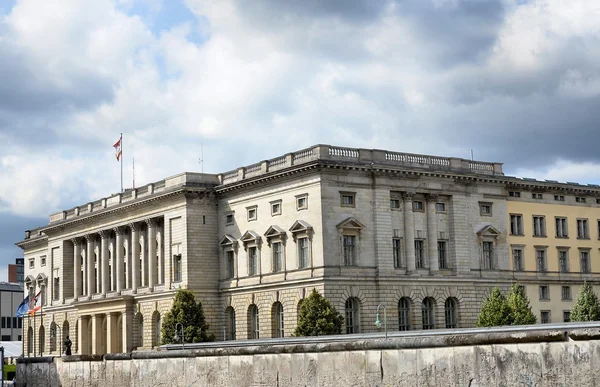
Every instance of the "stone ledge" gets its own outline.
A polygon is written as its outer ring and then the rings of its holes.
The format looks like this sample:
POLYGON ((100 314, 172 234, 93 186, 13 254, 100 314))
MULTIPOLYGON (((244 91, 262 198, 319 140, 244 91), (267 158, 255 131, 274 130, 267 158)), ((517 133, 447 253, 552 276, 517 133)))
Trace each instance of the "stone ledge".
POLYGON ((54 357, 49 356, 45 356, 43 357, 22 357, 16 358, 16 362, 19 364, 23 364, 42 363, 53 363, 54 361, 54 357))
POLYGON ((593 329, 589 328, 591 329, 579 329, 568 332, 568 337, 571 339, 575 341, 596 340, 600 339, 600 329, 593 329))
POLYGON ((102 361, 104 355, 94 355, 87 354, 83 355, 78 355, 64 356, 61 358, 63 362, 69 362, 90 361, 102 361))

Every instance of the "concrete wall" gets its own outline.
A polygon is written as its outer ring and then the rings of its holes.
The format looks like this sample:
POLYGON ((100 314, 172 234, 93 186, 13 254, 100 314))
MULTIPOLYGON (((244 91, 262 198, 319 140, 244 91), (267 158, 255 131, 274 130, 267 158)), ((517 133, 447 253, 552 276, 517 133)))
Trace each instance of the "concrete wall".
POLYGON ((48 358, 20 359, 17 368, 17 378, 19 386, 188 386, 332 386, 336 385, 369 386, 544 386, 600 386, 600 328, 590 330, 531 332, 463 334, 428 337, 412 337, 380 339, 359 339, 322 343, 309 343, 197 349, 183 351, 139 352, 111 360, 94 357, 48 358))

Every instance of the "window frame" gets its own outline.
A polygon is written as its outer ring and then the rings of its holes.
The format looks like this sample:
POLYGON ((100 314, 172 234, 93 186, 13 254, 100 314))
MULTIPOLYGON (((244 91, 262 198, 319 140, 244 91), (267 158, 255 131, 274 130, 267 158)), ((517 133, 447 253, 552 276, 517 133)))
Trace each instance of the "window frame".
POLYGON ((549 301, 551 300, 550 293, 550 289, 549 285, 539 285, 539 300, 542 301, 549 301))
POLYGON ((399 331, 411 331, 411 309, 412 303, 408 297, 401 297, 398 302, 398 327, 399 331))
POLYGON ((571 301, 572 299, 572 297, 571 286, 567 285, 562 285, 561 288, 561 300, 564 301, 571 301))
POLYGON ((392 251, 394 267, 396 269, 402 268, 406 268, 406 262, 403 261, 404 259, 402 252, 402 238, 397 237, 393 237, 395 238, 392 238, 392 251))
POLYGON ((579 248, 580 268, 580 273, 583 274, 590 274, 592 273, 591 266, 591 249, 587 248, 579 248), (584 263, 584 254, 585 256, 585 266, 584 263))
POLYGON ((432 297, 425 297, 421 303, 422 326, 422 330, 431 330, 435 329, 436 324, 435 323, 435 302, 432 297))
POLYGON ((491 202, 479 202, 479 208, 480 216, 492 217, 493 215, 493 203, 491 202), (484 208, 489 208, 489 212, 484 211, 484 208))
POLYGON ((358 299, 354 297, 349 297, 345 303, 345 316, 344 321, 346 328, 346 334, 351 334, 360 333, 360 303, 358 299))
POLYGON ((523 218, 522 214, 511 213, 509 216, 510 231, 510 235, 513 236, 524 236, 523 218))
POLYGON ((250 206, 246 207, 247 213, 247 221, 249 222, 256 221, 258 220, 258 216, 257 205, 252 205, 254 206, 250 206))
POLYGON ((280 198, 279 200, 273 201, 270 202, 271 214, 272 218, 274 216, 278 216, 282 215, 282 201, 280 198))
POLYGON ((415 268, 418 269, 426 269, 427 267, 427 258, 425 246, 425 240, 423 239, 416 239, 418 238, 414 239, 415 262, 415 268), (419 249, 418 245, 420 245, 419 249))
POLYGON ((555 219, 555 224, 556 238, 560 238, 565 239, 569 238, 568 223, 568 217, 556 216, 555 219), (559 226, 559 222, 560 224, 560 229, 559 226))
POLYGON ((339 192, 340 196, 340 207, 356 208, 356 192, 342 191, 339 192), (345 198, 349 198, 351 203, 345 203, 345 198))
POLYGON ((450 266, 448 260, 448 245, 447 240, 439 240, 439 238, 437 242, 438 264, 438 269, 442 270, 446 270, 450 269, 450 266))
POLYGON ((544 215, 534 215, 532 216, 533 224, 533 236, 536 237, 547 237, 546 218, 544 215), (539 231, 537 226, 537 225, 539 225, 539 231))
POLYGON ((308 209, 308 194, 306 193, 298 195, 295 196, 296 202, 296 210, 299 211, 308 209), (302 206, 301 201, 304 200, 304 204, 302 206))
POLYGON ((578 218, 576 219, 577 229, 577 239, 590 239, 589 226, 589 218, 578 218))

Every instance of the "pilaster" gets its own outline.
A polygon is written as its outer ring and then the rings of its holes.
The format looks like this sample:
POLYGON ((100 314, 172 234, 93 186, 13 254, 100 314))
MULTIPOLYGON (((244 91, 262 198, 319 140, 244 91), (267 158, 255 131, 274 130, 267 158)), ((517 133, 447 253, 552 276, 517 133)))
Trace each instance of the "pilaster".
POLYGON ((77 300, 79 296, 81 296, 82 292, 81 283, 81 248, 82 238, 72 238, 71 240, 74 246, 73 262, 74 272, 73 278, 74 284, 73 283, 74 295, 74 299, 77 300))
POLYGON ((437 245, 437 222, 436 207, 438 196, 436 195, 427 195, 427 228, 428 250, 429 265, 430 271, 434 272, 439 271, 439 261, 437 245))
POLYGON ((139 285, 140 271, 139 265, 140 259, 139 236, 140 226, 136 223, 131 223, 129 226, 131 229, 131 280, 132 284, 131 289, 136 292, 139 285))
POLYGON ((95 275, 94 248, 94 244, 96 240, 96 235, 92 234, 89 234, 85 236, 87 242, 86 257, 87 281, 87 296, 90 297, 94 294, 95 290, 95 275))
POLYGON ((108 244, 109 232, 105 230, 100 231, 101 245, 101 277, 102 281, 101 292, 104 297, 109 290, 110 292, 109 275, 109 269, 108 244))
POLYGON ((114 230, 116 236, 115 241, 115 245, 113 253, 113 257, 116 259, 113 262, 113 269, 115 270, 116 284, 116 291, 119 292, 124 288, 124 263, 123 234, 124 232, 123 227, 115 227, 114 230))
POLYGON ((406 258, 407 270, 410 272, 415 272, 416 268, 415 256, 414 235, 415 235, 414 226, 413 201, 414 192, 407 192, 403 195, 404 209, 404 233, 406 258))

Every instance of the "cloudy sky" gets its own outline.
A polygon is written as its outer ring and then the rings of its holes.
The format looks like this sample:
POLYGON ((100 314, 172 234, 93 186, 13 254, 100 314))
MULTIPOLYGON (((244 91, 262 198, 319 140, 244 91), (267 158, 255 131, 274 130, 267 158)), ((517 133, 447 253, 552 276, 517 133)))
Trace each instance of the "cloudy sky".
POLYGON ((45 224, 49 214, 114 193, 120 190, 120 171, 112 146, 123 131, 126 187, 131 184, 131 159, 135 158, 136 186, 184 171, 200 171, 199 157, 204 146, 204 172, 221 172, 319 143, 375 148, 469 158, 472 148, 476 159, 505 162, 505 172, 512 175, 594 183, 600 182, 599 130, 600 114, 600 0, 312 0, 296 1, 274 0, 1 0, 0 9, 0 281, 6 278, 4 266, 22 253, 13 243, 23 238, 23 230, 45 224))

